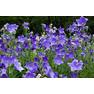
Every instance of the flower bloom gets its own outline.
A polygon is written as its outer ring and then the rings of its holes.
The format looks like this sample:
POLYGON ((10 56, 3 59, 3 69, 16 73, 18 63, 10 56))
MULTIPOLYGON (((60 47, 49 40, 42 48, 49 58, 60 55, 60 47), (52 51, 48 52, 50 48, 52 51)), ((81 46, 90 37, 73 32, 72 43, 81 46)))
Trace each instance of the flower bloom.
POLYGON ((25 75, 22 76, 25 78, 35 78, 36 74, 31 72, 32 71, 28 71, 28 73, 27 71, 25 75))
POLYGON ((81 61, 77 61, 79 60, 75 59, 71 62, 73 63, 68 63, 68 64, 71 69, 71 71, 82 70, 83 64, 83 62, 81 61))
POLYGON ((68 53, 66 55, 67 60, 68 59, 73 59, 74 57, 74 53, 72 52, 68 53))
POLYGON ((61 28, 61 26, 58 30, 60 34, 64 34, 64 28, 61 28))
POLYGON ((78 31, 77 24, 74 22, 72 25, 71 24, 67 30, 69 30, 71 33, 76 32, 78 31))
POLYGON ((25 29, 29 29, 29 23, 27 22, 25 22, 24 21, 23 26, 25 29))
POLYGON ((8 22, 5 26, 5 28, 8 32, 12 33, 16 31, 18 29, 18 25, 14 24, 8 24, 8 22))
POLYGON ((18 42, 24 43, 24 42, 26 39, 27 38, 23 36, 25 35, 20 35, 22 36, 18 36, 18 42))
POLYGON ((1 63, 5 65, 6 68, 8 68, 8 66, 13 64, 15 69, 21 72, 21 71, 25 69, 22 67, 20 62, 13 56, 9 57, 7 56, 3 56, 1 59, 1 63))
POLYGON ((50 78, 58 78, 58 73, 57 72, 53 72, 53 71, 51 67, 48 62, 45 63, 43 62, 44 73, 50 78))
POLYGON ((58 78, 58 73, 56 72, 50 71, 48 75, 48 77, 53 78, 58 78))
POLYGON ((25 67, 30 71, 33 73, 37 71, 38 69, 38 64, 36 63, 30 62, 26 64, 25 67))
POLYGON ((78 74, 76 73, 71 73, 71 78, 77 78, 78 76, 78 74))
POLYGON ((54 59, 55 64, 59 65, 65 63, 61 60, 63 59, 59 56, 56 56, 54 59))
POLYGON ((89 20, 88 19, 82 16, 83 17, 81 17, 78 19, 76 21, 78 25, 79 26, 83 26, 87 24, 85 23, 89 20))

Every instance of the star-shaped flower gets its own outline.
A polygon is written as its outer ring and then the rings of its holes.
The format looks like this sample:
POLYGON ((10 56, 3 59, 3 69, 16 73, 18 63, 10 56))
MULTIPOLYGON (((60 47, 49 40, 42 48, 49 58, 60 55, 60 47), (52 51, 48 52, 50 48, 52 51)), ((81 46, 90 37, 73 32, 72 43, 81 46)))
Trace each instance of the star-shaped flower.
POLYGON ((8 32, 12 33, 16 31, 18 29, 18 25, 14 24, 7 24, 9 23, 5 24, 5 28, 8 32))
POLYGON ((83 26, 87 24, 85 23, 89 20, 88 19, 82 16, 80 18, 76 20, 76 21, 78 25, 79 26, 83 26))
POLYGON ((68 63, 68 64, 71 69, 71 71, 82 70, 83 64, 83 62, 81 61, 77 61, 79 60, 75 59, 71 62, 73 63, 68 63))

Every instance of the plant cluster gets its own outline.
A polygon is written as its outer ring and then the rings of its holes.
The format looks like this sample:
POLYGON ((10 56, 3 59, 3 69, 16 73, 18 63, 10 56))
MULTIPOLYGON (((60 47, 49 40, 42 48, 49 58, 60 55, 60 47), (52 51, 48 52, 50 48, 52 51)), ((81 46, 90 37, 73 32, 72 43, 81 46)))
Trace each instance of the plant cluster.
POLYGON ((86 26, 88 19, 84 17, 80 17, 78 20, 77 18, 75 22, 74 22, 65 30, 61 27, 57 28, 52 26, 52 24, 50 25, 42 24, 42 27, 44 31, 42 35, 40 36, 37 34, 33 34, 33 31, 30 31, 28 22, 25 22, 21 25, 23 26, 24 34, 16 37, 15 36, 16 33, 19 32, 18 29, 19 26, 16 24, 8 24, 10 23, 5 24, 3 28, 0 31, 1 36, 0 39, 0 77, 3 78, 75 78, 94 77, 94 36, 90 34, 89 35, 85 32, 88 31, 88 26, 86 26), (66 33, 67 31, 67 35, 66 33))

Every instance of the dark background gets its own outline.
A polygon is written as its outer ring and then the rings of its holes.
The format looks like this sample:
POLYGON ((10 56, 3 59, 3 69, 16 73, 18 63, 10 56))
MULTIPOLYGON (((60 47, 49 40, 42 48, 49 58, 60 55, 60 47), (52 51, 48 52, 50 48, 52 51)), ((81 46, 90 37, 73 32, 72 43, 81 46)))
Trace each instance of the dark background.
MULTIPOLYGON (((42 30, 41 24, 43 23, 48 24, 52 23, 53 25, 57 27, 61 26, 65 28, 66 29, 71 23, 72 25, 72 22, 76 20, 76 19, 80 17, 78 16, 0 16, 0 28, 2 28, 4 24, 9 23, 15 23, 21 26, 24 21, 27 22, 31 23, 30 24, 30 30, 33 30, 35 34, 36 32, 37 34, 37 32, 41 34, 42 30)), ((88 32, 92 34, 94 33, 94 17, 92 16, 86 16, 88 19, 87 25, 89 26, 89 31, 88 32)), ((22 30, 20 26, 19 30, 22 30)))

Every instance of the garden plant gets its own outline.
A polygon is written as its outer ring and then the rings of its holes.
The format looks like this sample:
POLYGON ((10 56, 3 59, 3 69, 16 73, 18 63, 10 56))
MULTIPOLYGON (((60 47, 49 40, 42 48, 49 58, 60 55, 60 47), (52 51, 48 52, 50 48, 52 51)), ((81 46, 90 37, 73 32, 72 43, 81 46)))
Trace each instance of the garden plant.
POLYGON ((94 35, 88 33, 88 29, 87 22, 90 21, 86 18, 82 16, 80 18, 75 20, 76 21, 70 24, 67 29, 64 29, 64 28, 60 26, 59 28, 56 27, 51 24, 50 25, 44 24, 42 22, 42 26, 43 32, 41 35, 37 33, 35 35, 34 31, 31 31, 29 27, 29 23, 28 22, 24 22, 22 25, 23 29, 23 33, 22 34, 20 33, 17 37, 16 34, 21 31, 19 31, 19 25, 15 24, 6 23, 0 30, 0 77, 3 78, 93 78, 94 76, 94 35))

